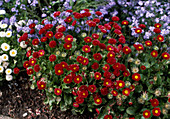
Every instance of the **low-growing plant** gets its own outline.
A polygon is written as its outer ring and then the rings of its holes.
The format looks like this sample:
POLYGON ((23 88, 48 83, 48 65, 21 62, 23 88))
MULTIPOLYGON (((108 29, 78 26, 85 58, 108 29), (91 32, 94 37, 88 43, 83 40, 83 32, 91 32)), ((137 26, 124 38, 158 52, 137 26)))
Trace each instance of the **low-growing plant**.
MULTIPOLYGON (((135 33, 140 35, 138 38, 130 38, 126 39, 126 32, 129 22, 125 20, 120 20, 118 16, 113 16, 111 20, 104 24, 100 22, 102 13, 97 10, 93 16, 88 9, 85 9, 80 13, 69 10, 62 12, 58 11, 53 13, 41 22, 41 27, 37 30, 35 22, 29 25, 30 29, 30 33, 25 33, 19 38, 19 42, 25 42, 28 46, 26 55, 30 59, 24 62, 23 67, 27 69, 27 74, 31 76, 32 88, 38 87, 39 90, 45 91, 47 98, 45 103, 50 105, 51 109, 53 104, 59 104, 61 110, 72 109, 73 114, 78 112, 82 114, 84 110, 88 110, 91 112, 97 111, 98 115, 98 118, 102 119, 123 118, 155 118, 159 117, 163 118, 167 118, 169 101, 168 97, 169 93, 167 88, 170 82, 168 75, 169 53, 167 53, 167 45, 163 43, 164 37, 157 30, 151 35, 156 39, 149 39, 145 42, 141 39, 145 31, 145 30, 142 24, 139 28, 135 28, 135 33), (160 47, 152 47, 156 44, 160 47)), ((161 30, 161 26, 159 23, 159 30, 161 30)))

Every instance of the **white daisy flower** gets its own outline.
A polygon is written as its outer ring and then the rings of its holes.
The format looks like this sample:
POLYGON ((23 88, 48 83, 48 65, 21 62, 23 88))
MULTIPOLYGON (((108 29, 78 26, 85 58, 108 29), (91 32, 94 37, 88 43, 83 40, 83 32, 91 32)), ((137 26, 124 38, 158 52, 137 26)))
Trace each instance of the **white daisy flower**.
POLYGON ((17 51, 14 49, 10 50, 10 53, 9 53, 11 57, 15 57, 17 55, 17 51))
POLYGON ((7 62, 3 62, 2 66, 6 69, 8 67, 9 63, 7 62))
POLYGON ((4 61, 8 61, 9 58, 7 54, 3 54, 2 57, 3 62, 4 61))
POLYGON ((12 75, 6 75, 6 79, 7 81, 11 81, 13 79, 12 75))
POLYGON ((25 41, 21 41, 20 44, 20 45, 22 48, 26 48, 27 46, 27 44, 25 44, 25 41))
POLYGON ((10 47, 7 43, 3 43, 2 45, 1 43, 1 48, 3 51, 7 51, 11 48, 10 47))
POLYGON ((11 31, 7 31, 6 34, 7 39, 8 38, 12 36, 12 32, 11 31))
POLYGON ((7 34, 3 31, 0 32, 0 37, 5 37, 6 35, 7 34))
POLYGON ((0 15, 6 14, 6 11, 4 10, 0 10, 0 15))
POLYGON ((0 73, 2 73, 4 69, 1 65, 0 68, 0 73))
POLYGON ((3 29, 7 28, 8 25, 6 24, 2 24, 0 25, 1 29, 3 29))
POLYGON ((5 73, 8 75, 12 73, 12 70, 8 68, 9 69, 6 69, 5 73))

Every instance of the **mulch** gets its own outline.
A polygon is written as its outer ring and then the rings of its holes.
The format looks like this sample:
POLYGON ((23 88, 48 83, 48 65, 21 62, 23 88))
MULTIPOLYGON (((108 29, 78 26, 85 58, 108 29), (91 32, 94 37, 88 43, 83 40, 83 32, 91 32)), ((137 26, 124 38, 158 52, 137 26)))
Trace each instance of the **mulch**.
POLYGON ((8 116, 15 119, 93 119, 94 115, 87 112, 84 113, 86 114, 80 115, 73 115, 71 111, 70 110, 63 112, 64 111, 60 111, 59 107, 55 106, 54 106, 52 110, 49 110, 49 106, 43 103, 45 99, 46 98, 44 93, 36 88, 33 91, 30 87, 31 83, 28 79, 29 79, 25 72, 21 72, 19 76, 15 79, 9 82, 5 81, 1 83, 0 88, 0 115, 8 116))

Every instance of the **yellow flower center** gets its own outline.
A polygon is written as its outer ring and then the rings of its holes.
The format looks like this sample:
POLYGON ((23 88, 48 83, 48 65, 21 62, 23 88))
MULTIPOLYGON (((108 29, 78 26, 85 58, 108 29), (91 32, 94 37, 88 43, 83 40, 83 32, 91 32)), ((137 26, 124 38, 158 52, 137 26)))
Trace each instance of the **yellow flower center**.
POLYGON ((129 91, 125 90, 125 94, 128 94, 128 92, 129 91))
POLYGON ((13 50, 12 54, 14 55, 15 53, 13 50))
POLYGON ((164 55, 164 57, 169 57, 166 55, 164 55))
POLYGON ((100 102, 100 99, 97 99, 96 102, 100 102))
POLYGON ((110 54, 110 58, 111 57, 114 55, 110 54))
POLYGON ((42 89, 44 86, 45 85, 41 85, 42 89))
POLYGON ((50 33, 49 36, 52 36, 50 33))
POLYGON ((3 48, 7 49, 9 47, 6 46, 3 48))
POLYGON ((77 78, 77 82, 78 81, 81 79, 77 78))
POLYGON ((96 75, 97 79, 99 76, 100 75, 96 75))
POLYGON ((62 70, 58 70, 58 73, 62 72, 60 71, 62 70))
POLYGON ((85 48, 86 51, 88 51, 88 48, 85 48))
POLYGON ((106 86, 107 85, 110 83, 106 82, 106 86))
POLYGON ((10 33, 7 33, 7 35, 10 35, 10 33))
POLYGON ((128 51, 128 49, 125 50, 128 51))
POLYGON ((148 116, 148 112, 145 112, 145 115, 148 116))
POLYGON ((68 41, 72 40, 70 39, 72 38, 68 38, 68 41))
POLYGON ((57 93, 60 93, 59 89, 58 91, 57 89, 57 93))
POLYGON ((122 86, 122 83, 119 83, 119 86, 122 86))
POLYGON ((10 73, 10 70, 6 71, 9 73, 10 73))
POLYGON ((5 59, 8 57, 4 56, 4 60, 5 59))
POLYGON ((158 113, 158 110, 155 110, 155 113, 158 113))
POLYGON ((140 32, 140 30, 137 30, 137 32, 140 32))
POLYGON ((135 79, 138 79, 138 76, 135 76, 135 79))

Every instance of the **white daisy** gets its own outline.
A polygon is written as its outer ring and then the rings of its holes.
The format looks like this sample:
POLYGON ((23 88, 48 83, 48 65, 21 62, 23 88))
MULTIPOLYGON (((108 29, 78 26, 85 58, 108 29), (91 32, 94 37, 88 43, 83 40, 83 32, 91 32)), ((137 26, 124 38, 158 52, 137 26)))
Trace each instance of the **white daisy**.
POLYGON ((8 67, 9 63, 7 62, 3 62, 2 66, 6 69, 8 67))
POLYGON ((0 56, 0 65, 2 62, 2 56, 0 56))
POLYGON ((13 79, 12 75, 6 75, 6 79, 7 81, 11 81, 13 79))
POLYGON ((21 41, 20 44, 20 45, 22 48, 26 48, 27 46, 27 44, 25 44, 25 41, 21 41))
POLYGON ((7 28, 8 25, 6 24, 2 24, 0 25, 1 29, 3 29, 7 28))
POLYGON ((4 10, 0 10, 0 15, 6 14, 6 11, 4 10))
POLYGON ((7 39, 8 38, 12 36, 12 32, 11 31, 7 31, 6 34, 7 39))
POLYGON ((7 51, 11 48, 10 47, 7 43, 3 43, 2 45, 1 43, 1 48, 3 51, 7 51))
POLYGON ((11 49, 13 50, 10 50, 10 55, 11 57, 15 57, 17 55, 17 51, 15 49, 11 49))
POLYGON ((9 58, 7 54, 3 54, 2 57, 3 62, 4 61, 8 61, 9 58))
POLYGON ((0 37, 5 37, 6 35, 7 34, 3 31, 0 32, 0 37))
POLYGON ((8 68, 9 69, 6 69, 5 73, 7 74, 11 74, 12 72, 12 70, 8 68))
POLYGON ((1 65, 0 68, 0 73, 2 73, 4 69, 1 65))

